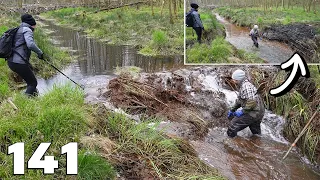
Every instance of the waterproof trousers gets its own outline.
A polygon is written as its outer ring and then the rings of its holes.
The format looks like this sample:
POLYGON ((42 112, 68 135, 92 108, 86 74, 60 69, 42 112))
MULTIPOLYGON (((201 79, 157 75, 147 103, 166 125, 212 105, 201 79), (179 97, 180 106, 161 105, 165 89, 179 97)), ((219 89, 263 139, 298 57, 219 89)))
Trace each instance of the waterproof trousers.
POLYGON ((37 87, 37 80, 34 74, 29 65, 25 64, 21 64, 10 62, 8 60, 8 65, 11 70, 19 75, 27 84, 27 88, 25 92, 26 95, 31 96, 36 96, 38 95, 38 91, 36 87, 37 87))
POLYGON ((258 118, 254 118, 248 114, 245 114, 239 117, 235 117, 232 119, 227 131, 227 133, 229 137, 233 137, 237 136, 237 132, 238 132, 246 128, 247 127, 249 127, 252 133, 255 134, 261 134, 261 129, 260 125, 262 120, 262 117, 258 118))

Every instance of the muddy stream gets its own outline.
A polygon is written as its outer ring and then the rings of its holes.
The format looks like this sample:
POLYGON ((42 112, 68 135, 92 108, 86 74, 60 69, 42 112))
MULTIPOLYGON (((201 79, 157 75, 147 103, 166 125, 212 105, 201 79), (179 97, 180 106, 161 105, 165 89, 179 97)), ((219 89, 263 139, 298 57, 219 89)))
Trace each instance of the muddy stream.
POLYGON ((244 27, 237 26, 233 24, 221 16, 217 14, 215 14, 218 21, 224 25, 226 30, 226 40, 228 41, 238 49, 243 49, 248 52, 255 53, 261 58, 265 60, 267 62, 273 64, 279 64, 288 60, 293 54, 294 53, 292 49, 287 45, 283 43, 275 41, 271 41, 267 40, 264 37, 262 40, 258 39, 259 45, 259 49, 254 46, 250 36, 249 37, 249 33, 251 29, 244 27))
MULTIPOLYGON (((144 56, 137 54, 137 50, 129 46, 117 46, 107 45, 94 39, 88 38, 82 33, 71 29, 58 26, 48 21, 41 21, 46 24, 45 29, 51 32, 50 35, 54 40, 56 46, 67 48, 72 56, 76 56, 77 60, 62 70, 64 73, 76 81, 85 85, 86 101, 91 102, 106 101, 107 97, 101 96, 101 92, 106 88, 110 80, 116 77, 113 70, 118 66, 136 66, 141 68, 146 74, 151 73, 157 73, 164 77, 162 85, 167 86, 166 82, 173 76, 170 71, 176 70, 176 72, 182 74, 187 92, 198 103, 203 104, 205 100, 212 98, 201 97, 194 93, 194 84, 190 78, 192 75, 196 79, 203 92, 217 92, 223 95, 221 101, 226 106, 231 106, 237 97, 236 92, 222 88, 215 68, 209 67, 210 71, 205 68, 183 69, 183 57, 179 56, 173 57, 161 57, 157 58, 144 56)), ((202 160, 209 165, 214 167, 223 175, 229 179, 297 179, 316 180, 320 179, 320 175, 316 171, 314 166, 311 166, 308 160, 295 150, 291 153, 285 161, 280 161, 283 155, 289 147, 290 144, 282 137, 282 131, 284 120, 280 117, 275 115, 271 112, 267 111, 263 120, 261 137, 251 137, 250 131, 246 129, 239 133, 239 137, 232 139, 227 138, 226 131, 226 127, 211 127, 207 135, 200 140, 194 139, 189 139, 202 160)), ((260 52, 264 50, 269 53, 260 53, 259 56, 269 59, 273 59, 269 62, 281 62, 291 55, 291 51, 286 47, 280 44, 273 46, 278 43, 262 42, 260 52)), ((251 40, 247 37, 248 31, 229 24, 227 39, 235 45, 251 50, 251 40), (234 37, 235 33, 244 40, 236 40, 234 37)), ((65 84, 70 82, 63 76, 58 74, 47 80, 39 79, 39 90, 42 95, 50 90, 54 84, 65 84)), ((173 126, 167 130, 167 134, 181 134, 181 130, 189 131, 181 124, 169 121, 161 123, 164 125, 169 124, 173 124, 173 126)), ((226 116, 222 113, 221 117, 226 116)))

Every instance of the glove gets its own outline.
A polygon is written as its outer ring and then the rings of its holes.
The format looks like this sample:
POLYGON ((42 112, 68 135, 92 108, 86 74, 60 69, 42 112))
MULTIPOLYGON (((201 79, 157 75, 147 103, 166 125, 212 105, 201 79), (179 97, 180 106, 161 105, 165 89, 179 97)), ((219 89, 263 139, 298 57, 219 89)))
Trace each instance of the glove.
POLYGON ((228 116, 227 117, 229 118, 235 115, 234 114, 230 109, 228 112, 228 116))
POLYGON ((38 54, 38 58, 42 60, 44 60, 44 53, 43 53, 39 55, 38 54))
POLYGON ((239 117, 243 115, 243 113, 244 115, 243 110, 236 110, 238 111, 234 112, 234 115, 237 117, 239 117))

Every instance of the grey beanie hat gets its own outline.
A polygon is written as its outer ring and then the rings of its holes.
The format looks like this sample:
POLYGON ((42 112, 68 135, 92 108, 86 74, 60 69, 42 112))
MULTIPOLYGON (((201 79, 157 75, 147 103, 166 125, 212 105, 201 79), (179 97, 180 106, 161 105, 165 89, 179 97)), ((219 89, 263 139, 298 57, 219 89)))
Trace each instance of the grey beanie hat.
POLYGON ((239 69, 237 69, 237 70, 233 72, 232 77, 232 79, 240 81, 244 80, 246 76, 244 71, 239 69))

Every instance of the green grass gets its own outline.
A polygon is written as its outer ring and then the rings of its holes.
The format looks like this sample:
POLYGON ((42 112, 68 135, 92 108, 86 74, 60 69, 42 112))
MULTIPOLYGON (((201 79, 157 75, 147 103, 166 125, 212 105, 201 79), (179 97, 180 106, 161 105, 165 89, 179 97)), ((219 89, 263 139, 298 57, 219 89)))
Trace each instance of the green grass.
POLYGON ((6 97, 9 95, 10 91, 10 84, 12 84, 10 79, 9 76, 9 69, 8 69, 6 61, 4 59, 0 59, 0 90, 0 103, 6 97))
POLYGON ((48 12, 42 15, 47 18, 53 18, 62 25, 72 26, 76 28, 82 28, 91 36, 95 37, 112 44, 122 44, 135 45, 140 47, 140 53, 147 55, 170 55, 183 54, 183 44, 184 40, 183 31, 183 9, 179 9, 177 17, 173 25, 169 23, 169 11, 165 8, 161 16, 161 8, 154 7, 155 15, 152 17, 151 8, 147 6, 142 6, 137 11, 136 7, 126 7, 107 11, 103 11, 96 13, 91 12, 95 9, 79 8, 69 8, 48 12), (167 40, 162 40, 158 41, 159 35, 165 38, 167 40), (161 35, 160 32, 164 32, 161 35))
MULTIPOLYGON (((0 110, 1 115, 0 120, 1 125, 0 130, 0 143, 2 146, 0 153, 1 161, 3 165, 0 171, 0 177, 5 178, 13 178, 12 167, 12 157, 6 155, 8 146, 18 142, 25 142, 25 149, 26 159, 30 157, 40 143, 45 142, 52 142, 47 154, 58 156, 60 151, 60 147, 70 142, 78 142, 80 137, 86 130, 86 125, 85 123, 86 115, 84 106, 83 93, 79 90, 68 86, 63 88, 56 88, 51 92, 40 98, 31 99, 21 94, 11 94, 13 97, 13 101, 19 110, 15 112, 11 106, 6 102, 1 103, 0 110)), ((43 177, 42 173, 36 171, 32 171, 31 174, 26 173, 26 177, 43 177)))
POLYGON ((222 37, 218 37, 212 41, 211 45, 203 44, 196 44, 191 48, 187 49, 186 54, 187 58, 186 56, 187 63, 245 63, 263 63, 263 60, 259 58, 256 54, 250 53, 248 53, 243 50, 237 50, 229 43, 222 37))
POLYGON ((187 49, 187 62, 190 63, 220 63, 227 62, 227 58, 231 56, 233 54, 233 50, 232 45, 225 41, 223 37, 218 37, 217 39, 213 40, 211 46, 210 46, 206 44, 197 44, 192 47, 193 48, 187 49))
POLYGON ((113 167, 103 158, 97 154, 88 152, 83 152, 78 155, 78 167, 79 173, 78 175, 79 179, 87 180, 102 179, 113 179, 116 177, 116 173, 113 167))
POLYGON ((320 16, 311 12, 310 13, 306 12, 301 8, 296 7, 292 9, 279 10, 280 8, 276 11, 275 7, 270 11, 264 12, 263 8, 251 7, 253 8, 248 8, 220 7, 215 10, 222 16, 231 18, 232 22, 238 24, 236 25, 252 27, 254 24, 258 24, 262 27, 267 26, 271 24, 286 24, 298 22, 303 23, 311 23, 320 21, 320 16))

